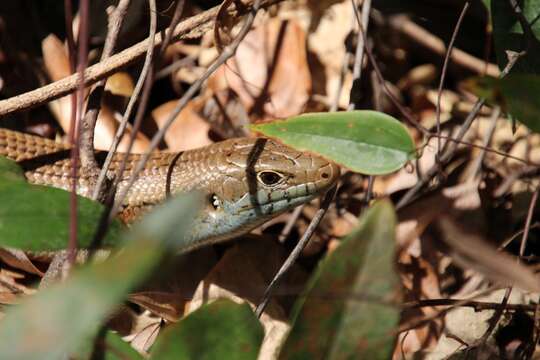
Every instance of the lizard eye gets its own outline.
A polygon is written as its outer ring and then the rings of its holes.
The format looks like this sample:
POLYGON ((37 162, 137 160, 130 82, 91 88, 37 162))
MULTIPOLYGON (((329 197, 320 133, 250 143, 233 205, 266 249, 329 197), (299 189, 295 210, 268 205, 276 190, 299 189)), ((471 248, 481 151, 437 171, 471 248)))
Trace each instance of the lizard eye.
POLYGON ((277 172, 273 171, 262 171, 257 174, 257 179, 263 184, 267 186, 272 186, 276 185, 280 183, 284 180, 284 176, 281 174, 277 172))

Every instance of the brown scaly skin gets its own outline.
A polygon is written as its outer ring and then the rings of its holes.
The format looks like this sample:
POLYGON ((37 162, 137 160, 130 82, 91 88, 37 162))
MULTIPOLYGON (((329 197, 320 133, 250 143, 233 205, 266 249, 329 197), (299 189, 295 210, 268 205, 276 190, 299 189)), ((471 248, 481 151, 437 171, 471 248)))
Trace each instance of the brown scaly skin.
MULTIPOLYGON (((206 194, 207 205, 197 218, 188 239, 189 249, 229 239, 247 232, 271 218, 283 212, 321 195, 336 183, 340 172, 338 166, 318 156, 297 151, 269 139, 238 138, 224 141, 201 148, 180 153, 158 152, 153 154, 126 197, 122 217, 127 222, 133 221, 143 212, 166 199, 167 195, 197 190, 206 194)), ((0 154, 18 162, 23 168, 30 183, 69 190, 70 175, 69 146, 46 139, 0 128, 0 154)), ((78 176, 78 194, 87 197, 92 193, 91 182, 88 176, 83 173, 78 176)), ((135 154, 129 156, 126 171, 119 184, 119 190, 126 186, 129 178, 140 157, 135 154)), ((111 176, 115 173, 124 154, 116 154, 111 166, 111 176)), ((98 158, 105 155, 98 153, 98 158)))

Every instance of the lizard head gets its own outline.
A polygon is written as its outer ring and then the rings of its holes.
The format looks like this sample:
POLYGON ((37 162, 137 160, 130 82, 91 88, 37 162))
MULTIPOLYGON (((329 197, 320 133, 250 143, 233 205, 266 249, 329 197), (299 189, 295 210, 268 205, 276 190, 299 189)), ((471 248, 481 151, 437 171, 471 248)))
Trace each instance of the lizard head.
POLYGON ((269 139, 257 138, 242 138, 229 140, 200 149, 184 152, 175 166, 171 178, 172 188, 177 188, 183 191, 196 190, 204 193, 207 202, 205 208, 197 218, 187 241, 193 243, 192 248, 229 239, 247 232, 273 217, 297 206, 305 203, 323 194, 336 183, 340 173, 339 166, 319 156, 295 150, 269 139))

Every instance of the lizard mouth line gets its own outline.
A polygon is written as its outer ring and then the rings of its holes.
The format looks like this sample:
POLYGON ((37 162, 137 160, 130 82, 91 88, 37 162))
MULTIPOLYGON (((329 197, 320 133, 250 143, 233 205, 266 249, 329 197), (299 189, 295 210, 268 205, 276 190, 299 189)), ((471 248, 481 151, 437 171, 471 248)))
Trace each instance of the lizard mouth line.
POLYGON ((238 209, 237 213, 241 214, 250 211, 261 211, 265 214, 270 214, 276 212, 282 212, 295 207, 301 204, 309 201, 323 194, 327 187, 321 188, 317 187, 315 183, 307 183, 290 187, 284 190, 278 190, 277 193, 282 195, 276 199, 276 195, 259 192, 257 195, 245 194, 237 203, 238 209))

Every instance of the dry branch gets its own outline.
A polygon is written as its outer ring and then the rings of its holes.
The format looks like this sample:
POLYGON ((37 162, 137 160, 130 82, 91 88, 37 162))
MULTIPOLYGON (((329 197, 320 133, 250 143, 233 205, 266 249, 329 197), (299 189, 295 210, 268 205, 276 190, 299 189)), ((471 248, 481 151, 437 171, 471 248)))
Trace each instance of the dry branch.
MULTIPOLYGON (((75 74, 58 81, 20 95, 4 100, 0 101, 0 116, 19 111, 40 105, 52 100, 65 96, 77 88, 79 76, 75 74)), ((146 53, 150 41, 148 38, 140 42, 99 63, 87 68, 84 74, 85 84, 88 86, 108 76, 129 64, 133 62, 146 53)), ((173 36, 173 40, 199 37, 212 28, 214 19, 218 11, 218 7, 214 7, 206 11, 182 21, 175 29, 173 36)), ((247 0, 241 9, 234 8, 228 13, 232 16, 238 17, 250 10, 253 0, 247 0)), ((281 1, 282 0, 262 0, 261 7, 267 7, 281 1)), ((161 34, 156 34, 154 46, 160 46, 163 40, 161 34)))

